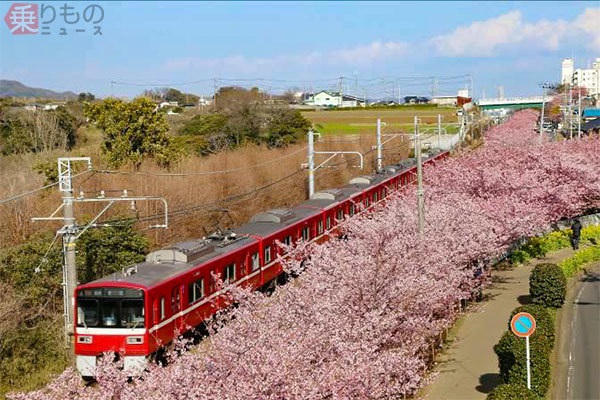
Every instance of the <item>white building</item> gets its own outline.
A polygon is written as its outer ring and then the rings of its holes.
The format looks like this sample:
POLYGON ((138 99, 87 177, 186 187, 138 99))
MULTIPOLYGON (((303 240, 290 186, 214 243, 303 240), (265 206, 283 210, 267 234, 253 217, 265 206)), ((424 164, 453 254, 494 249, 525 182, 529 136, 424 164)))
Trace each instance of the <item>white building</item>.
POLYGON ((352 95, 342 94, 326 91, 321 91, 309 97, 305 102, 305 104, 313 106, 322 107, 365 107, 364 99, 362 99, 352 95))
POLYGON ((576 86, 587 88, 588 95, 598 97, 600 90, 600 58, 596 58, 592 65, 592 68, 588 69, 575 69, 573 59, 569 58, 562 61, 561 81, 562 84, 570 84, 576 86))

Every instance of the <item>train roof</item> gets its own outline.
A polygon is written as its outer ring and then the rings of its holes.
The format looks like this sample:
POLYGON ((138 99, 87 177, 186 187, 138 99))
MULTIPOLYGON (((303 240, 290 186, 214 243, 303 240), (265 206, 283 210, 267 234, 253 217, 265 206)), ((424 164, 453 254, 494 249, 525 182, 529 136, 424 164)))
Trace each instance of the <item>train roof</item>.
MULTIPOLYGON (((322 210, 326 210, 375 186, 414 167, 416 163, 414 157, 393 165, 387 166, 379 173, 352 178, 347 185, 340 188, 327 189, 316 193, 308 200, 291 209, 278 209, 270 210, 257 214, 247 223, 233 230, 224 233, 220 232, 203 238, 184 241, 155 251, 148 254, 145 261, 128 267, 120 271, 81 286, 104 284, 120 284, 125 283, 135 286, 149 288, 214 259, 256 243, 258 239, 253 236, 268 237, 298 222, 320 214, 322 210)), ((435 156, 440 152, 434 152, 430 155, 425 155, 425 160, 435 156)))
POLYGON ((205 238, 188 240, 155 251, 148 254, 145 261, 128 267, 120 271, 91 282, 85 285, 94 285, 106 283, 120 284, 124 283, 148 288, 200 265, 210 260, 218 258, 228 253, 245 247, 257 242, 257 239, 246 235, 238 235, 232 232, 221 234, 215 234, 205 238))

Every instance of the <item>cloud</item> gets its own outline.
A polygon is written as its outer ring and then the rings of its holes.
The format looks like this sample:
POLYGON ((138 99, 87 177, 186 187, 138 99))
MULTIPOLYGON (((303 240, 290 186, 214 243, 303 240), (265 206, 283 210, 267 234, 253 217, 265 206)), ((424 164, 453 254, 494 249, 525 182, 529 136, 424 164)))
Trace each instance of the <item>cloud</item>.
POLYGON ((600 8, 587 8, 575 21, 574 23, 576 27, 591 36, 591 40, 586 46, 595 51, 600 51, 600 8))
POLYGON ((217 58, 188 57, 168 59, 162 66, 163 71, 172 72, 193 69, 227 70, 235 68, 238 72, 251 73, 263 72, 267 70, 280 70, 293 65, 302 67, 325 66, 367 66, 381 60, 405 56, 408 52, 409 44, 405 42, 386 42, 376 41, 366 45, 360 45, 353 47, 328 51, 317 51, 301 54, 294 54, 263 58, 259 57, 247 57, 239 55, 217 58))
POLYGON ((250 74, 256 73, 279 72, 292 68, 296 70, 301 69, 328 68, 334 70, 343 67, 367 68, 381 62, 405 57, 410 53, 417 54, 422 57, 436 56, 460 58, 465 57, 493 57, 509 53, 515 56, 525 55, 529 58, 544 51, 554 52, 564 48, 580 47, 584 45, 593 51, 600 50, 600 8, 587 8, 584 12, 571 21, 560 20, 541 20, 530 22, 524 21, 522 13, 516 10, 482 21, 475 21, 467 25, 458 27, 450 32, 430 38, 425 46, 416 43, 412 44, 404 41, 377 41, 346 48, 316 51, 298 54, 286 54, 270 57, 250 57, 239 55, 215 58, 193 57, 172 58, 166 61, 161 68, 163 72, 177 72, 187 70, 211 71, 217 73, 228 73, 232 72, 250 74))
POLYGON ((450 33, 431 38, 429 44, 437 55, 452 57, 488 57, 495 56, 501 48, 507 48, 512 45, 523 44, 554 51, 558 49, 562 40, 569 32, 570 24, 562 20, 551 21, 543 20, 532 23, 524 22, 520 11, 514 11, 483 21, 476 21, 467 26, 459 27, 450 33))
POLYGON ((429 40, 429 47, 436 55, 450 57, 492 57, 509 50, 532 53, 541 50, 556 51, 568 44, 572 45, 575 41, 582 42, 590 49, 596 51, 600 50, 600 8, 588 8, 573 21, 555 20, 540 20, 536 22, 525 22, 520 11, 514 11, 483 21, 476 21, 467 26, 461 26, 449 33, 434 37, 429 40))

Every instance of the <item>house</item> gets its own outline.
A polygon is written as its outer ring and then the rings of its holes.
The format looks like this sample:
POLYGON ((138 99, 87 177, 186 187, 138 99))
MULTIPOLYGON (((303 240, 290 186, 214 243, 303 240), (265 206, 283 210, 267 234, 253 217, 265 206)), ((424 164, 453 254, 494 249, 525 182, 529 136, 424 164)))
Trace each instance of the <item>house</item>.
POLYGON ((46 111, 55 110, 63 104, 56 104, 58 103, 52 104, 32 103, 33 104, 28 104, 24 106, 24 109, 28 111, 42 111, 40 110, 46 111))
POLYGON ((369 103, 369 106, 394 106, 399 105, 398 103, 392 100, 387 101, 385 100, 380 100, 376 101, 369 103))
POLYGON ((447 95, 443 96, 433 96, 430 102, 439 106, 456 106, 458 102, 457 101, 457 96, 450 96, 447 95))
POLYGON ((207 106, 212 104, 212 100, 210 99, 205 99, 202 95, 198 101, 198 105, 201 106, 207 106))
POLYGON ((337 92, 321 91, 311 96, 306 100, 305 99, 305 104, 314 106, 319 107, 364 107, 365 103, 364 99, 358 97, 353 95, 336 93, 337 92))
POLYGON ((600 108, 591 108, 583 110, 582 115, 582 119, 583 117, 584 121, 588 121, 600 118, 600 108))
POLYGON ((427 97, 417 96, 405 96, 404 99, 404 103, 407 104, 424 104, 429 103, 429 99, 427 97))
POLYGON ((173 101, 169 102, 166 101, 159 103, 159 108, 170 107, 175 107, 179 106, 178 102, 177 101, 173 101))
POLYGON ((600 133, 600 118, 598 118, 581 125, 581 131, 587 134, 596 133, 600 133))

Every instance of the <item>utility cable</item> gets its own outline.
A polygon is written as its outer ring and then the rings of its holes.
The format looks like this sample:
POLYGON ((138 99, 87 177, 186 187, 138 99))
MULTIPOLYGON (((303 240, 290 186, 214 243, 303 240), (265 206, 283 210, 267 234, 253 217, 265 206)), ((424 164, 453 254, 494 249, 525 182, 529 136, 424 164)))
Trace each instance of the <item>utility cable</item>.
MULTIPOLYGON (((59 182, 57 181, 39 188, 35 189, 16 195, 0 200, 0 204, 2 204, 29 196, 36 193, 59 184, 59 182)), ((93 170, 87 170, 82 172, 74 175, 71 177, 74 178, 86 174, 92 171, 93 170)))
POLYGON ((300 149, 280 157, 261 163, 249 166, 230 169, 217 171, 204 171, 181 173, 156 173, 143 171, 141 172, 116 171, 112 170, 101 170, 95 169, 94 172, 105 174, 135 175, 146 176, 178 177, 213 175, 218 175, 261 167, 290 157, 307 149, 307 145, 300 149))

